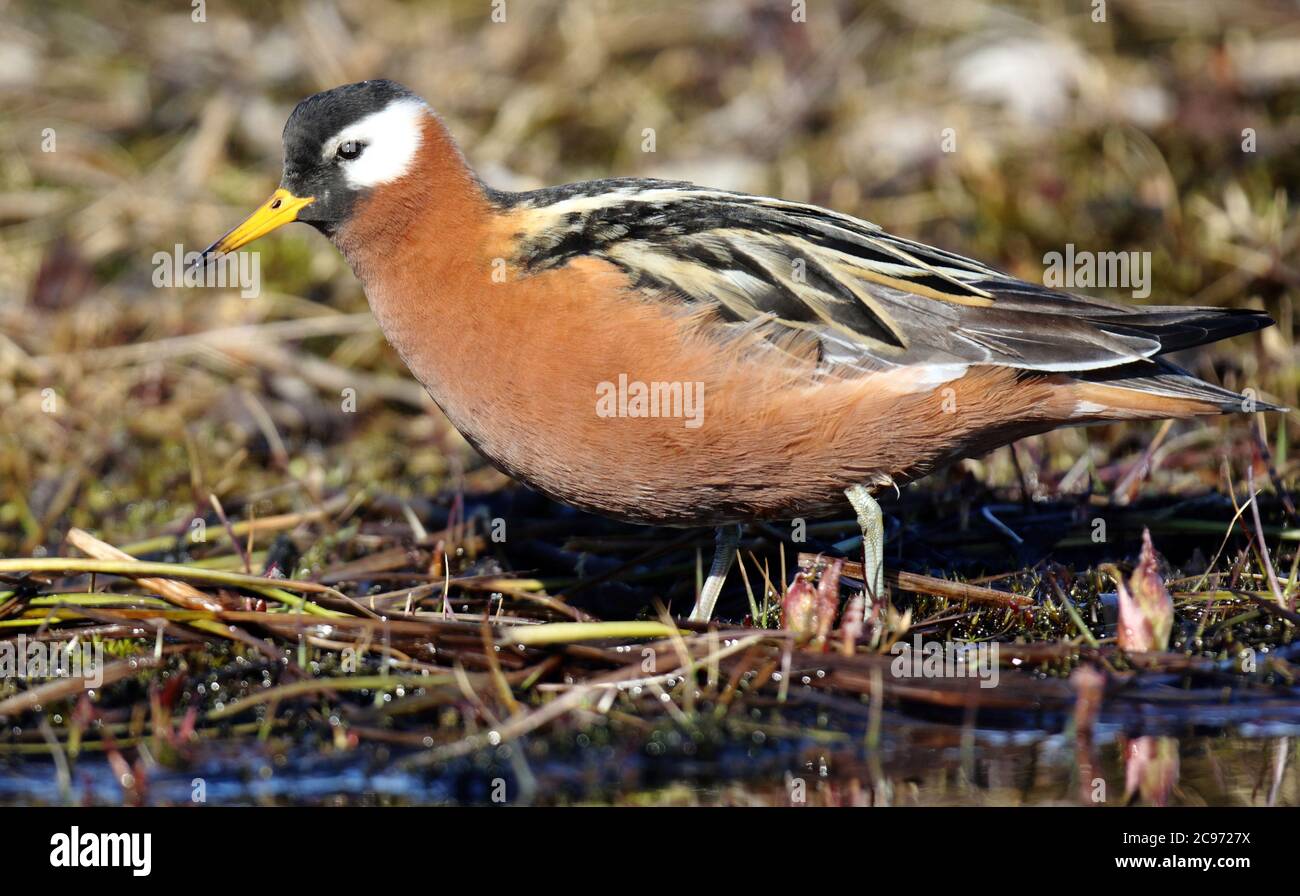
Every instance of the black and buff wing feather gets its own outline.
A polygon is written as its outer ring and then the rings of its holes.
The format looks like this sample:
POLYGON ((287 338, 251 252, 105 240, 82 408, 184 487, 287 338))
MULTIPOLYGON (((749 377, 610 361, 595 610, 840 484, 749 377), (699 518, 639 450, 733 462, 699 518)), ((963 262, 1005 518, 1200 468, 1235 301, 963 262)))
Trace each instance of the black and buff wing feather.
POLYGON ((968 258, 891 235, 872 223, 810 205, 702 188, 685 183, 618 178, 497 197, 522 222, 516 262, 526 273, 559 266, 578 256, 598 256, 624 269, 635 283, 684 302, 712 307, 723 320, 736 325, 800 331, 820 341, 820 355, 827 364, 872 371, 897 365, 999 365, 1030 371, 1078 372, 1132 365, 1168 352, 1259 329, 1273 321, 1256 311, 1190 307, 1132 306, 1056 291, 1015 279, 968 258))

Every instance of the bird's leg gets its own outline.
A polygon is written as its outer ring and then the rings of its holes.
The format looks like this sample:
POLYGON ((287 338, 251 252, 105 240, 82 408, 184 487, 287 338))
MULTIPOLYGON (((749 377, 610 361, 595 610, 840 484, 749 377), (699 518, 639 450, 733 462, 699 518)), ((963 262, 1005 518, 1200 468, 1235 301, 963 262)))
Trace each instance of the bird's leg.
POLYGON ((716 602, 720 594, 728 572, 735 558, 742 532, 740 525, 726 525, 717 528, 715 552, 707 579, 704 584, 695 607, 689 617, 691 621, 708 622, 712 617, 716 602))
POLYGON ((867 594, 866 611, 869 615, 873 608, 884 595, 884 532, 880 507, 865 485, 855 485, 845 490, 845 494, 856 513, 863 537, 863 581, 867 594))

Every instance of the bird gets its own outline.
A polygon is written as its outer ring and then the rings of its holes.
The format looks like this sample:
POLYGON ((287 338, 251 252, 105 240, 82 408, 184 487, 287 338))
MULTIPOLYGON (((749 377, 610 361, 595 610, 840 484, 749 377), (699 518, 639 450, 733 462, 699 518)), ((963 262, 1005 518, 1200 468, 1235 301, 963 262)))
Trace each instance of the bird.
POLYGON ((882 516, 876 495, 951 463, 1057 427, 1283 409, 1201 380, 1162 356, 1264 328, 1274 322, 1259 310, 1184 306, 1134 306, 1028 283, 955 253, 891 234, 874 223, 814 205, 658 179, 616 177, 519 192, 491 188, 474 173, 445 124, 422 97, 392 80, 375 79, 328 89, 298 102, 284 125, 281 184, 263 205, 200 254, 197 264, 230 253, 290 222, 306 222, 332 241, 355 272, 384 336, 453 425, 481 455, 513 478, 571 507, 638 524, 716 528, 715 555, 689 618, 710 621, 746 522, 817 518, 852 510, 863 533, 864 589, 872 599, 884 593, 882 516))

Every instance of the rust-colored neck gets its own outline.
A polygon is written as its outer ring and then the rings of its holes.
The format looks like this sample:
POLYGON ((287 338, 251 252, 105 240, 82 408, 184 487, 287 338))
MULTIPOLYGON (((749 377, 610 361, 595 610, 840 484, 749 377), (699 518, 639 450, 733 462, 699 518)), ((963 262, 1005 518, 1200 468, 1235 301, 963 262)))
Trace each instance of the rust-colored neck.
POLYGON ((430 113, 425 124, 422 143, 410 172, 400 179, 377 188, 357 204, 349 221, 332 236, 364 287, 369 304, 385 336, 406 365, 463 433, 475 426, 477 387, 493 357, 491 346, 502 334, 488 306, 502 301, 491 289, 494 257, 504 254, 506 247, 494 244, 493 236, 499 215, 440 120, 430 113))
POLYGON ((431 113, 426 117, 421 145, 409 172, 398 180, 382 185, 358 202, 349 221, 331 236, 359 279, 368 287, 392 275, 396 261, 419 262, 439 269, 455 260, 462 261, 475 247, 475 239, 491 214, 484 188, 472 172, 443 123, 431 113))

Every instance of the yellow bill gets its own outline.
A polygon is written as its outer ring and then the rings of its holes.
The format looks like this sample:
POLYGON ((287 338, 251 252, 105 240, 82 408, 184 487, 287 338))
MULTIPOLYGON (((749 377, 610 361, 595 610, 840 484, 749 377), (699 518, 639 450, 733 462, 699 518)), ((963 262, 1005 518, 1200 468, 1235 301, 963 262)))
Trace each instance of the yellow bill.
POLYGON ((235 251, 284 225, 295 221, 300 210, 315 201, 314 197, 297 197, 281 187, 275 191, 270 198, 244 221, 202 252, 200 262, 210 257, 235 251))

